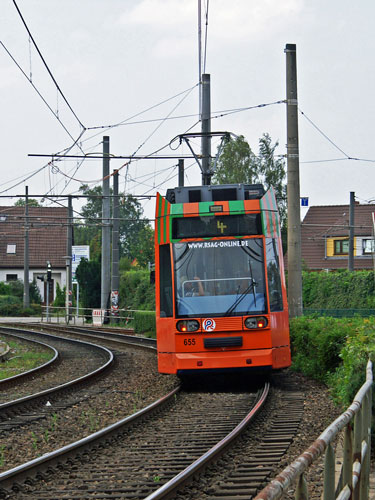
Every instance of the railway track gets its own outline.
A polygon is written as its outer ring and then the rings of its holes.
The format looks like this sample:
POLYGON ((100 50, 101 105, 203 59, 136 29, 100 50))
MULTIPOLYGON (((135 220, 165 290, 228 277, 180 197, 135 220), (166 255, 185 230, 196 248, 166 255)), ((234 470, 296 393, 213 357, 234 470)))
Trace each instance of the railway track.
MULTIPOLYGON (((102 441, 94 445, 93 451, 78 450, 79 454, 72 460, 70 450, 62 450, 62 453, 67 451, 70 458, 70 464, 67 471, 58 472, 57 467, 52 474, 53 480, 42 488, 25 487, 24 492, 17 492, 17 498, 108 498, 109 493, 118 498, 143 498, 166 483, 187 467, 192 467, 192 463, 197 461, 196 467, 206 465, 208 460, 212 459, 211 454, 201 457, 214 447, 212 453, 221 451, 218 442, 223 440, 222 446, 228 446, 228 440, 236 434, 232 429, 242 421, 245 426, 260 406, 260 395, 253 393, 181 393, 173 392, 168 397, 170 404, 168 409, 147 420, 147 424, 138 425, 128 432, 129 418, 122 423, 125 427, 121 429, 120 424, 116 424, 117 429, 107 428, 107 436, 103 436, 103 430, 97 437, 102 441), (97 446, 101 447, 99 454, 97 446)), ((0 475, 0 484, 2 488, 12 485, 19 481, 20 467, 18 470, 0 475)), ((43 461, 45 469, 51 471, 51 466, 47 461, 47 457, 43 457, 36 463, 25 465, 28 475, 31 468, 39 470, 43 461)), ((53 455, 52 459, 54 464, 63 461, 64 457, 53 455)), ((180 486, 185 474, 181 474, 173 488, 180 486)), ((269 385, 262 390, 262 402, 264 402, 269 385)), ((136 418, 145 418, 145 412, 132 417, 133 425, 136 418)))
POLYGON ((14 470, 6 471, 0 475, 0 491, 3 498, 75 498, 79 499, 100 498, 116 498, 131 499, 148 497, 153 499, 176 495, 180 498, 205 498, 209 499, 246 498, 262 486, 279 462, 293 438, 298 425, 303 406, 303 396, 297 391, 287 391, 275 405, 273 411, 266 410, 253 421, 256 412, 253 407, 260 408, 259 396, 250 391, 236 393, 218 390, 210 391, 171 393, 161 400, 162 410, 156 402, 150 409, 154 415, 148 416, 148 411, 136 413, 93 435, 82 440, 78 444, 66 447, 62 456, 57 450, 14 470), (228 439, 233 439, 240 432, 246 432, 246 437, 237 440, 236 450, 245 447, 244 451, 231 452, 228 439), (222 446, 227 452, 213 465, 209 465, 213 459, 209 451, 212 447, 216 461, 218 454, 223 453, 222 446), (203 475, 200 483, 196 478, 203 466, 209 475, 203 475), (234 427, 243 420, 243 427, 233 432, 234 427), (183 486, 187 479, 188 475, 190 486, 183 486))
POLYGON ((9 431, 30 422, 44 418, 56 409, 56 404, 51 405, 61 398, 62 394, 69 393, 69 397, 65 397, 64 405, 69 407, 78 401, 72 392, 74 388, 80 387, 107 370, 113 362, 113 355, 107 348, 69 339, 63 339, 47 334, 7 328, 0 328, 0 333, 5 336, 16 338, 24 342, 37 342, 53 350, 55 354, 52 360, 38 368, 26 372, 1 382, 0 417, 0 431, 9 431), (56 360, 59 360, 59 372, 51 371, 55 366, 56 360), (50 369, 49 373, 45 372, 46 368, 50 369), (55 384, 58 378, 59 383, 55 384))
POLYGON ((156 343, 155 339, 135 335, 133 329, 127 329, 113 328, 107 329, 107 327, 103 328, 99 328, 91 326, 85 327, 78 327, 53 324, 30 324, 30 328, 31 328, 43 331, 48 331, 58 335, 70 336, 76 338, 86 339, 90 341, 94 339, 99 342, 103 342, 112 346, 131 345, 142 348, 156 350, 156 343))

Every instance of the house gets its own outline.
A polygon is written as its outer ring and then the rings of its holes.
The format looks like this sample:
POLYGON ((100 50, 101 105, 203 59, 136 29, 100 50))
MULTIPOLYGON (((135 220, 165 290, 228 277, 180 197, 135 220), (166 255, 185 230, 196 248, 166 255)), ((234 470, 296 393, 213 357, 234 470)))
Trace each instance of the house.
MULTIPOLYGON (((310 270, 335 270, 348 268, 349 236, 349 205, 335 205, 331 206, 311 206, 302 222, 301 231, 301 247, 303 268, 310 270)), ((374 269, 373 256, 374 258, 373 213, 375 213, 375 204, 362 205, 356 202, 354 210, 354 270, 369 269, 374 269)))
MULTIPOLYGON (((49 304, 53 300, 56 294, 56 286, 58 282, 61 288, 66 285, 67 226, 66 226, 68 211, 63 207, 35 207, 29 206, 29 282, 36 280, 45 304, 47 295, 47 286, 46 281, 40 281, 36 277, 46 275, 47 261, 51 262, 52 274, 52 283, 49 287, 49 304)), ((21 206, 0 206, 0 281, 7 282, 14 280, 24 280, 25 219, 25 208, 21 206)))

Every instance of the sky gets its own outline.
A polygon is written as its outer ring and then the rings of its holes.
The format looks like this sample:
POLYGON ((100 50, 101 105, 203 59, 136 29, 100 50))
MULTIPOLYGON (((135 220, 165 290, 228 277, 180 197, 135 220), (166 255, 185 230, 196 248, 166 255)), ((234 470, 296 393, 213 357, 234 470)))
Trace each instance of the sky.
MULTIPOLYGON (((99 185, 102 177, 102 160, 61 159, 50 164, 51 158, 28 155, 75 154, 102 154, 102 136, 110 136, 110 154, 119 156, 148 155, 158 150, 160 155, 189 155, 188 147, 171 140, 187 131, 199 133, 198 0, 15 0, 2 0, 0 23, 0 97, 1 163, 0 196, 23 195, 27 185, 30 195, 77 194, 81 184, 99 185), (36 50, 17 10, 16 4, 40 52, 36 50)), ((228 131, 245 137, 254 152, 258 153, 258 140, 265 133, 269 133, 273 142, 278 141, 277 155, 286 154, 286 107, 284 103, 270 104, 286 99, 286 43, 297 44, 297 57, 301 196, 309 198, 309 205, 348 204, 351 190, 361 204, 375 199, 375 148, 373 119, 375 108, 374 33, 375 4, 372 0, 321 0, 202 0, 202 38, 204 71, 211 75, 211 131, 228 131), (224 112, 252 107, 239 112, 224 112)), ((111 160, 111 171, 120 168, 120 190, 128 194, 151 195, 177 185, 177 158, 153 159, 135 161, 111 160)), ((194 160, 185 159, 185 185, 200 185, 202 175, 194 160)), ((145 217, 154 218, 155 198, 142 200, 145 217)), ((14 204, 17 198, 0 198, 0 205, 14 204)), ((196 138, 192 143, 196 152, 200 153, 200 143, 196 138)), ((216 152, 218 141, 212 140, 212 152, 216 152)), ((74 209, 79 211, 80 201, 74 201, 74 209)))

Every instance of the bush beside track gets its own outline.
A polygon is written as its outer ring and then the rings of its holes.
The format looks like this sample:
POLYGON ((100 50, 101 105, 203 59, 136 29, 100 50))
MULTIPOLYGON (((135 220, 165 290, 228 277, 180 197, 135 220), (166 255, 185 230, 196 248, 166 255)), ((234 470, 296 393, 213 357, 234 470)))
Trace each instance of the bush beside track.
POLYGON ((303 304, 305 309, 375 309, 375 285, 374 272, 366 270, 351 272, 347 270, 341 270, 333 272, 308 272, 304 271, 302 274, 303 288, 303 304))
POLYGON ((340 319, 325 317, 302 317, 290 320, 290 326, 292 353, 292 369, 299 371, 310 377, 323 382, 330 388, 333 398, 339 405, 346 407, 350 405, 357 391, 365 381, 366 364, 369 358, 375 364, 375 317, 366 318, 356 317, 348 319, 340 319))
POLYGON ((152 338, 156 338, 156 316, 154 311, 135 311, 133 315, 134 318, 131 326, 133 326, 135 333, 141 334, 145 334, 147 336, 152 338))

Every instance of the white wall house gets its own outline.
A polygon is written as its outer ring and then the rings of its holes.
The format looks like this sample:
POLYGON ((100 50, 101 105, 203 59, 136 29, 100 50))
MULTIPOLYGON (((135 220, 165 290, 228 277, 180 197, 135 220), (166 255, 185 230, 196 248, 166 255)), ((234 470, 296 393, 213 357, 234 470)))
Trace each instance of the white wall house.
MULTIPOLYGON (((66 285, 66 266, 67 227, 67 208, 41 207, 29 207, 28 223, 29 229, 29 281, 36 279, 44 304, 46 300, 46 283, 36 278, 47 274, 47 261, 51 262, 52 272, 52 286, 50 292, 50 302, 54 299, 56 292, 56 283, 62 288, 66 285)), ((24 281, 25 220, 24 207, 2 206, 0 210, 0 281, 5 282, 17 280, 24 281)))

